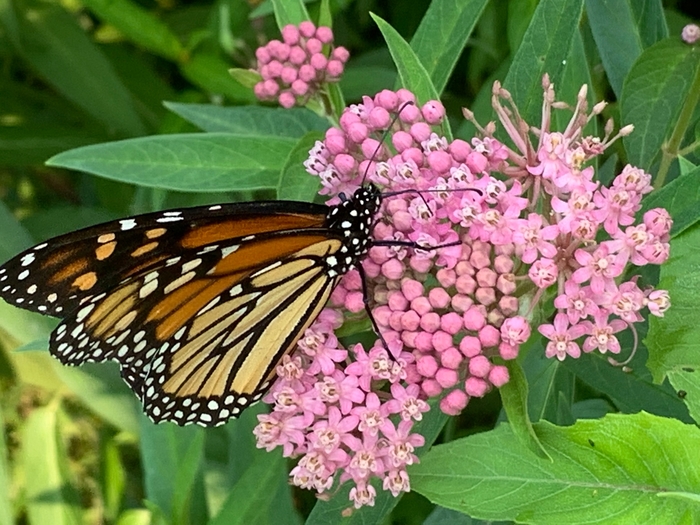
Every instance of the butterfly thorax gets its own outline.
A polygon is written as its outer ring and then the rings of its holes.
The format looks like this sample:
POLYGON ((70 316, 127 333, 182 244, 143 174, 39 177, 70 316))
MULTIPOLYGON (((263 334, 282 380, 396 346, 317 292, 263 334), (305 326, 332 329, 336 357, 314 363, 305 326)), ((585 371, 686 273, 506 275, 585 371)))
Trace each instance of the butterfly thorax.
POLYGON ((367 253, 371 243, 371 232, 377 212, 381 204, 381 193, 377 187, 371 184, 358 188, 351 197, 332 207, 329 211, 326 218, 326 224, 328 228, 340 233, 344 244, 338 253, 326 258, 326 262, 330 272, 341 275, 354 268, 363 255, 367 253))

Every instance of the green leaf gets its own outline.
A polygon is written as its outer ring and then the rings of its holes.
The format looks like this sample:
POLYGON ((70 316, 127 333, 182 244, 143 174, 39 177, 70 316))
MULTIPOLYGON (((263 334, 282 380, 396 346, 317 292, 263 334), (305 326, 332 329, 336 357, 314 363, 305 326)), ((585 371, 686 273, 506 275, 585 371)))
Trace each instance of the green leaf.
POLYGON ((28 522, 33 525, 49 524, 54 525, 78 525, 82 523, 78 505, 66 472, 67 453, 63 446, 59 434, 57 422, 57 406, 55 403, 48 406, 34 409, 25 424, 22 435, 22 462, 25 478, 26 503, 28 522))
MULTIPOLYGON (((579 359, 563 361, 563 366, 591 388, 604 393, 614 404, 619 411, 627 413, 634 413, 642 410, 662 416, 673 417, 682 421, 691 422, 686 409, 682 402, 675 394, 668 384, 655 384, 641 361, 628 372, 621 367, 611 366, 604 357, 592 354, 584 354, 579 359)), ((625 348, 630 347, 625 344, 625 348)))
POLYGON ((81 108, 104 126, 108 132, 127 136, 144 134, 145 129, 134 109, 130 95, 106 58, 76 23, 74 19, 60 7, 47 4, 30 4, 25 6, 21 1, 19 9, 31 16, 15 16, 12 0, 0 0, 0 20, 9 29, 7 33, 16 49, 38 74, 75 105, 81 108))
MULTIPOLYGON (((171 423, 164 423, 155 425, 143 415, 141 422, 140 441, 144 474, 144 482, 147 499, 159 509, 171 521, 182 516, 174 516, 176 509, 181 509, 183 504, 182 498, 189 498, 191 493, 182 494, 182 485, 187 479, 187 474, 191 474, 191 464, 187 460, 183 465, 183 460, 189 454, 196 456, 197 446, 201 447, 202 434, 206 431, 200 427, 178 427, 171 423), (193 442, 195 448, 191 449, 193 442)), ((182 522, 173 523, 177 525, 182 522)))
POLYGON ((66 103, 65 99, 47 90, 33 89, 23 84, 12 82, 7 79, 0 83, 0 100, 2 100, 2 124, 0 124, 0 165, 24 166, 43 163, 50 156, 69 149, 110 139, 98 122, 86 118, 82 112, 77 112, 74 106, 66 103))
MULTIPOLYGON (((319 500, 314 507, 305 524, 306 525, 321 525, 341 523, 345 525, 369 525, 382 523, 398 503, 400 498, 392 496, 390 492, 383 490, 380 485, 375 486, 377 493, 374 507, 365 506, 359 509, 352 509, 352 513, 349 518, 343 519, 344 512, 353 506, 349 498, 350 489, 355 485, 351 482, 347 482, 338 488, 330 502, 319 500)), ((414 425, 412 432, 424 436, 425 440, 424 446, 417 449, 416 454, 422 458, 437 438, 449 417, 439 409, 437 400, 432 400, 430 404, 431 410, 423 414, 423 419, 414 425)))
MULTIPOLYGON (((227 525, 268 524, 281 523, 270 518, 276 504, 275 497, 279 487, 280 475, 286 482, 286 464, 279 451, 270 452, 256 451, 254 461, 245 471, 238 482, 234 486, 219 513, 207 525, 227 525)), ((291 523, 296 520, 291 516, 286 516, 283 523, 291 523)))
POLYGON ((506 424, 493 430, 435 447, 418 464, 411 467, 412 488, 443 507, 451 508, 481 519, 513 520, 522 523, 553 524, 612 523, 642 523, 651 515, 657 523, 695 523, 700 517, 699 507, 681 498, 658 497, 667 492, 676 492, 692 497, 700 491, 700 428, 640 412, 634 415, 609 415, 600 420, 582 420, 570 427, 558 427, 546 422, 535 424, 537 433, 553 461, 544 461, 526 451, 506 424))
POLYGON ((311 175, 307 172, 303 164, 309 158, 309 151, 314 145, 316 141, 323 140, 323 134, 316 132, 309 132, 301 139, 290 153, 281 175, 277 193, 279 199, 285 200, 312 201, 317 194, 320 186, 319 178, 311 175))
POLYGON ((10 496, 9 477, 10 479, 10 468, 7 447, 5 441, 5 424, 2 411, 0 411, 0 437, 0 525, 14 525, 12 513, 13 506, 10 496))
POLYGON ((211 93, 223 95, 238 103, 253 103, 257 101, 252 89, 243 85, 228 73, 230 64, 218 56, 210 53, 197 52, 190 56, 179 64, 181 74, 194 84, 211 93))
POLYGON ((228 71, 232 78, 242 86, 250 90, 252 90, 257 83, 262 80, 261 76, 257 71, 253 71, 249 69, 236 68, 232 68, 228 70, 228 71))
POLYGON ((241 136, 256 136, 265 135, 280 137, 300 138, 310 131, 325 131, 329 126, 328 121, 305 108, 293 108, 289 109, 248 106, 224 107, 206 104, 185 104, 170 102, 164 102, 167 108, 207 132, 225 132, 241 136))
POLYGON ((34 244, 34 240, 24 227, 18 221, 7 207, 3 201, 0 201, 0 231, 3 233, 0 236, 0 259, 3 263, 34 244))
POLYGON ((560 419, 563 413, 560 405, 564 404, 569 410, 573 404, 575 377, 563 367, 561 362, 556 359, 550 359, 545 357, 541 339, 531 337, 532 341, 525 344, 531 348, 521 347, 521 355, 527 352, 522 364, 528 381, 529 390, 528 397, 528 411, 531 420, 535 422, 544 419, 559 425, 564 425, 574 423, 569 419, 560 419))
POLYGON ((510 380, 499 389, 504 409, 507 415, 511 428, 521 444, 529 449, 530 452, 544 458, 548 456, 538 439, 528 415, 528 386, 523 369, 516 360, 505 361, 505 365, 508 369, 510 380))
POLYGON ((661 319, 650 315, 648 335, 644 341, 649 350, 649 358, 647 364, 656 382, 661 382, 668 372, 686 367, 700 370, 700 354, 697 350, 697 343, 700 339, 700 304, 697 299, 700 294, 700 227, 694 226, 672 240, 670 259, 660 267, 660 280, 657 288, 668 290, 673 304, 661 319))
POLYGON ((138 436, 140 429, 139 422, 141 410, 140 404, 133 392, 129 389, 121 378, 117 365, 113 363, 87 363, 79 368, 64 366, 52 358, 52 367, 58 376, 72 393, 78 397, 82 402, 102 419, 119 429, 138 436))
POLYGON ((199 473, 203 458, 204 445, 205 435, 204 431, 200 431, 192 438, 180 458, 178 462, 173 494, 173 524, 179 524, 186 525, 190 522, 189 515, 196 479, 199 473))
POLYGON ((47 160, 48 165, 84 171, 110 179, 150 187, 182 191, 193 191, 206 192, 274 188, 278 185, 279 174, 289 154, 296 144, 295 139, 262 135, 242 137, 226 133, 209 133, 154 136, 88 146, 62 153, 47 160))
MULTIPOLYGON (((439 100, 439 94, 432 82, 429 74, 410 46, 393 27, 381 18, 371 13, 373 19, 379 28, 386 42, 399 74, 401 85, 414 93, 419 106, 430 100, 439 100)), ((445 135, 450 141, 452 137, 448 121, 444 120, 445 135)))
POLYGON ((696 423, 700 422, 700 370, 689 368, 672 370, 667 374, 670 382, 677 391, 678 398, 685 402, 691 417, 696 423))
POLYGON ((288 24, 297 25, 304 21, 311 20, 303 1, 299 0, 271 0, 274 8, 275 19, 280 30, 288 24))
POLYGON ((675 237, 697 223, 700 218, 700 208, 698 204, 700 200, 700 186, 698 182, 700 175, 700 166, 687 173, 676 178, 647 196, 642 200, 642 209, 638 214, 640 216, 648 210, 659 207, 665 208, 670 214, 674 221, 670 236, 675 237))
POLYGON ((119 517, 115 525, 155 525, 155 521, 152 521, 151 514, 147 509, 130 509, 124 511, 119 517))
POLYGON ((619 98, 622 91, 623 82, 635 61, 642 52, 643 47, 632 8, 628 0, 586 0, 586 9, 592 33, 608 79, 615 94, 619 98))
POLYGON ((487 0, 439 0, 431 2, 411 41, 411 47, 419 61, 423 65, 438 93, 442 93, 452 72, 468 41, 487 3, 487 0))
POLYGON ((630 163, 648 170, 660 154, 660 150, 667 136, 676 122, 680 111, 700 67, 700 55, 693 48, 676 39, 669 39, 660 42, 645 50, 631 69, 624 83, 620 100, 620 118, 623 125, 634 124, 635 132, 623 138, 630 163))
POLYGON ((531 22, 514 57, 503 86, 509 90, 524 119, 531 123, 538 123, 543 99, 542 82, 543 76, 546 72, 556 87, 561 81, 565 70, 566 60, 570 54, 571 47, 576 37, 583 8, 583 0, 543 0, 538 5, 531 22))
POLYGON ((115 27, 135 44, 165 58, 175 61, 180 59, 185 51, 178 40, 165 23, 136 3, 129 0, 84 0, 83 5, 93 11, 99 18, 115 27))

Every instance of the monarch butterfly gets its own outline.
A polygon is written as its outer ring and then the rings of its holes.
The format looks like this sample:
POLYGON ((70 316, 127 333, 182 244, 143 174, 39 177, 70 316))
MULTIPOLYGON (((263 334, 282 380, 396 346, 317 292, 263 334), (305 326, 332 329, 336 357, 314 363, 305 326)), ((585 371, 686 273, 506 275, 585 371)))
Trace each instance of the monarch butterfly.
POLYGON ((21 308, 63 318, 50 337, 49 352, 65 365, 112 360, 119 363, 123 379, 139 398, 147 415, 155 422, 170 421, 179 424, 221 425, 261 397, 272 381, 276 367, 319 314, 341 276, 357 265, 374 243, 369 236, 383 197, 375 185, 365 184, 335 206, 289 201, 273 201, 226 204, 152 213, 105 223, 56 237, 24 251, 0 267, 0 298, 21 308))

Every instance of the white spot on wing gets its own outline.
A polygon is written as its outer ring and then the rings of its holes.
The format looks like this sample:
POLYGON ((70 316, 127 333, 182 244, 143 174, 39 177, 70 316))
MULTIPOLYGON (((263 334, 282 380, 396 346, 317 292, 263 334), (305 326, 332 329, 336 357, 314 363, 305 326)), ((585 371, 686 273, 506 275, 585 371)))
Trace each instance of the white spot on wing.
POLYGON ((126 231, 134 228, 137 224, 135 220, 136 219, 130 218, 132 219, 124 219, 119 221, 121 228, 122 231, 126 231))
POLYGON ((33 253, 28 253, 21 258, 21 265, 23 266, 27 266, 32 263, 35 259, 35 254, 33 253))

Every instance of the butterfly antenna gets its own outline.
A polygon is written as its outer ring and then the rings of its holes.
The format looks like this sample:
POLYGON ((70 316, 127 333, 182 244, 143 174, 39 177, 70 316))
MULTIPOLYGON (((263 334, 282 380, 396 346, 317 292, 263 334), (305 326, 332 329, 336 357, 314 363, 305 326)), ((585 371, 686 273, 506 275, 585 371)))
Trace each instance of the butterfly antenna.
POLYGON ((364 185, 368 174, 369 168, 376 158, 388 135, 392 129, 399 118, 401 113, 406 107, 410 105, 414 105, 414 102, 408 101, 403 103, 392 120, 389 125, 384 131, 381 136, 378 144, 370 159, 370 161, 367 165, 363 174, 362 179, 361 185, 365 186, 364 185))

